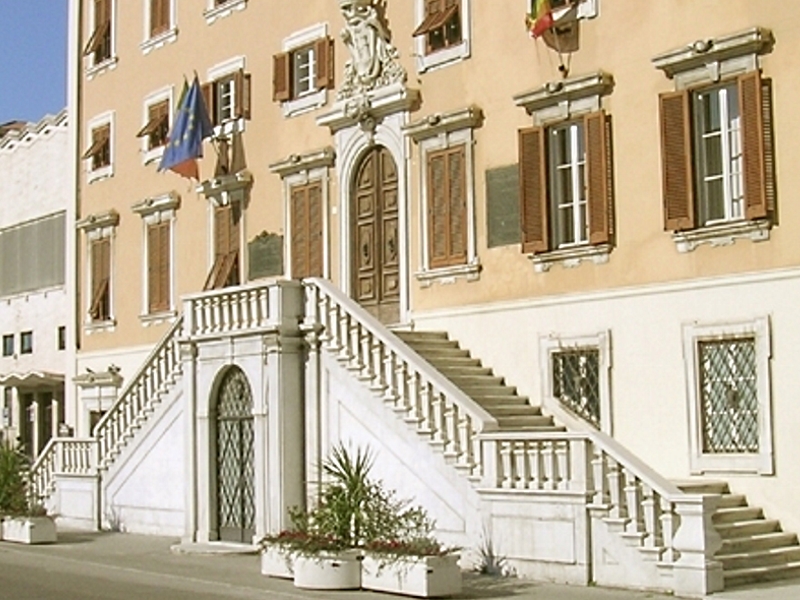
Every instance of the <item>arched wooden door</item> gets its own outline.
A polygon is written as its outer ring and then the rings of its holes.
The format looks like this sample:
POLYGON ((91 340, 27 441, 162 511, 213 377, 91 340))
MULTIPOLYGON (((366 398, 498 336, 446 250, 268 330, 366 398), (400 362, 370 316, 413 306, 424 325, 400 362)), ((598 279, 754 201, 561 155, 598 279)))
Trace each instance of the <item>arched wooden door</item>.
POLYGON ((216 449, 217 519, 219 539, 233 542, 251 543, 255 531, 254 438, 253 405, 250 387, 243 372, 234 366, 225 374, 220 386, 216 406, 216 449))
POLYGON ((398 203, 398 177, 396 165, 389 151, 385 147, 375 146, 364 156, 356 171, 351 209, 351 232, 352 297, 382 322, 389 324, 398 322, 400 317, 400 299, 398 203))

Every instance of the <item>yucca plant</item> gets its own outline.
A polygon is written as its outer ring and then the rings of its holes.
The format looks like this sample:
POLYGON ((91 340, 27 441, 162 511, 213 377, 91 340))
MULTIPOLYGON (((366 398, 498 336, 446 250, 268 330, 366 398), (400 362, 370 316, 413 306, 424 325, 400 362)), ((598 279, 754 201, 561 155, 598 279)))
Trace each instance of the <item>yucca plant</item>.
POLYGON ((0 516, 13 516, 24 515, 29 512, 28 491, 26 476, 28 465, 27 457, 9 441, 5 441, 0 446, 0 516))

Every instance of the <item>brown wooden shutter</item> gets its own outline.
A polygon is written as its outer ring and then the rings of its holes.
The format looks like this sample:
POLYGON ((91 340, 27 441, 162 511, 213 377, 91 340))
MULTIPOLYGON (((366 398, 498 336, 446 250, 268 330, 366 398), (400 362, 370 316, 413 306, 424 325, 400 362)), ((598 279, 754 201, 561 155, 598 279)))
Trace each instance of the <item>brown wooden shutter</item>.
POLYGON ((170 241, 170 223, 166 221, 148 226, 148 305, 150 313, 168 310, 170 306, 170 279, 169 275, 170 241))
POLYGON ((92 289, 92 296, 89 311, 91 318, 95 320, 107 320, 110 315, 110 296, 109 292, 110 282, 110 238, 104 238, 91 243, 91 265, 92 277, 91 281, 92 289))
POLYGON ((767 209, 769 213, 774 213, 775 209, 776 197, 775 167, 774 160, 774 141, 773 120, 772 97, 772 80, 761 78, 762 91, 761 95, 762 103, 762 110, 764 142, 764 151, 765 155, 764 166, 767 209))
POLYGON ((307 238, 308 228, 308 204, 307 200, 308 190, 306 186, 293 186, 290 194, 291 228, 291 274, 293 278, 298 279, 308 276, 308 256, 309 242, 307 238))
POLYGON ((201 85, 201 92, 211 123, 215 126, 219 124, 218 119, 218 112, 216 106, 216 87, 214 82, 209 82, 201 85))
POLYGON ((608 118, 603 110, 586 116, 584 120, 584 126, 586 134, 586 155, 588 210, 589 240, 590 244, 602 244, 610 241, 613 228, 612 213, 611 158, 611 145, 609 123, 608 118))
POLYGON ((150 0, 150 35, 154 36, 168 30, 169 26, 169 0, 150 0))
POLYGON ((291 55, 288 53, 281 53, 273 56, 273 100, 277 102, 282 102, 291 99, 291 55))
POLYGON ((314 49, 316 61, 316 89, 326 89, 334 87, 334 40, 330 36, 316 40, 314 49))
POLYGON ((433 152, 428 155, 427 167, 428 185, 429 254, 431 267, 435 268, 447 265, 448 253, 448 238, 447 173, 446 154, 442 152, 433 152))
POLYGON ((465 264, 467 259, 466 170, 466 148, 462 145, 451 150, 448 154, 448 202, 449 224, 448 232, 449 244, 448 251, 449 257, 448 264, 465 264))
POLYGON ((749 220, 764 218, 768 215, 768 204, 766 191, 764 119, 763 115, 762 86, 759 70, 738 77, 739 100, 742 122, 743 180, 744 184, 745 217, 749 220))
POLYGON ((661 133, 663 198, 665 229, 674 231, 695 228, 695 219, 692 159, 691 128, 691 117, 688 90, 660 94, 660 120, 661 133))
POLYGON ((314 277, 323 277, 323 217, 322 194, 322 185, 321 180, 313 183, 309 184, 307 197, 308 199, 308 269, 307 276, 314 277))
POLYGON ((234 96, 236 104, 234 110, 236 118, 251 119, 251 87, 252 79, 251 74, 246 73, 241 69, 234 74, 234 82, 235 92, 234 96))
POLYGON ((546 162, 545 129, 535 127, 518 131, 520 195, 520 220, 522 231, 522 251, 535 253, 546 252, 549 248, 546 162))

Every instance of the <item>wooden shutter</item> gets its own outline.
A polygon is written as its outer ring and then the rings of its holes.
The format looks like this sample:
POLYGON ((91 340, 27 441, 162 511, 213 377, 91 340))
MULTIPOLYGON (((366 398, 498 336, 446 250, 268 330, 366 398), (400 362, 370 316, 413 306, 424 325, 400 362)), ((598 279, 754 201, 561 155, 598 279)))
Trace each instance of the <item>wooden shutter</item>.
POLYGON ((148 226, 148 307, 150 313, 168 310, 170 306, 170 223, 166 221, 148 226))
POLYGON ((104 238, 91 243, 91 276, 92 294, 89 313, 93 320, 107 320, 110 315, 109 296, 110 278, 110 238, 104 238))
POLYGON ((520 194, 520 220, 522 231, 522 251, 535 253, 546 252, 549 248, 548 221, 545 132, 542 128, 536 127, 520 130, 518 134, 520 194))
POLYGON ((316 83, 315 87, 318 89, 326 89, 335 87, 333 78, 334 72, 334 41, 330 36, 316 40, 314 50, 316 61, 316 83))
POLYGON ((463 145, 454 148, 429 153, 427 165, 428 191, 428 206, 429 258, 430 266, 434 268, 465 263, 467 254, 466 194, 465 149, 463 145))
POLYGON ((447 265, 448 254, 447 199, 446 177, 447 173, 446 155, 443 151, 428 154, 427 168, 428 184, 429 254, 431 267, 438 267, 447 265))
POLYGON ((291 274, 294 279, 300 279, 308 276, 308 263, 307 259, 309 244, 307 236, 308 232, 308 188, 304 186, 293 186, 290 193, 291 213, 291 274))
POLYGON ((251 119, 251 74, 246 73, 241 69, 234 74, 235 102, 234 113, 237 118, 251 119))
POLYGON ((660 94, 660 119, 662 154, 662 172, 665 230, 683 230, 695 228, 694 194, 692 176, 691 116, 688 90, 660 94))
POLYGON ((590 244, 601 244, 610 242, 613 225, 612 217, 611 154, 609 119, 602 110, 586 116, 584 120, 584 129, 586 133, 586 154, 589 240, 590 244))
POLYGON ((215 126, 219 124, 218 113, 216 105, 216 87, 214 82, 209 82, 201 85, 201 94, 211 121, 212 125, 215 126))
POLYGON ((744 185, 745 216, 748 220, 765 218, 768 213, 765 136, 764 125, 764 105, 762 97, 762 83, 759 71, 754 71, 738 77, 739 100, 742 122, 743 177, 744 185))
POLYGON ((467 259, 466 179, 466 148, 462 145, 451 150, 447 155, 448 161, 448 202, 449 224, 448 232, 449 242, 449 264, 465 264, 467 259))
POLYGON ((240 207, 237 203, 215 208, 214 221, 214 229, 215 259, 204 286, 204 290, 221 288, 227 286, 239 284, 239 247, 240 207))
POLYGON ((277 102, 288 101, 291 97, 291 55, 288 53, 281 53, 273 56, 273 100, 277 102))
POLYGON ((150 0, 150 35, 154 36, 166 31, 169 29, 170 21, 170 0, 150 0))
POLYGON ((308 269, 307 276, 314 277, 323 277, 323 228, 322 185, 321 180, 313 183, 309 184, 307 197, 308 199, 308 269))

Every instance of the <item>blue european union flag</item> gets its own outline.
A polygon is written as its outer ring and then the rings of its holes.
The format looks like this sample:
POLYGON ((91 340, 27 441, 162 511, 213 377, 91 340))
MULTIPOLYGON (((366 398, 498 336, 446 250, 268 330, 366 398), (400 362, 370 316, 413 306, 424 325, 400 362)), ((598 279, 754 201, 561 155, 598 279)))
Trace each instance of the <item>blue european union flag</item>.
POLYGON ((199 178, 197 159, 203 156, 202 143, 204 139, 213 135, 213 129, 201 91, 198 79, 196 75, 188 91, 184 83, 184 90, 179 101, 172 129, 169 134, 168 142, 157 170, 161 171, 169 169, 185 177, 199 178))

